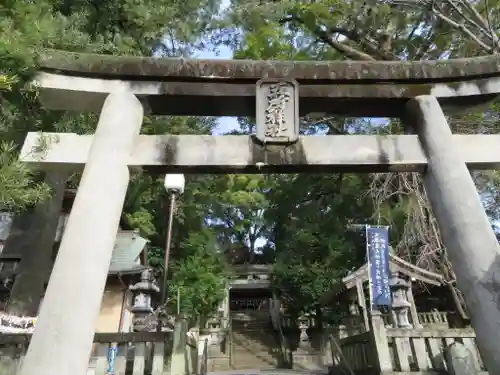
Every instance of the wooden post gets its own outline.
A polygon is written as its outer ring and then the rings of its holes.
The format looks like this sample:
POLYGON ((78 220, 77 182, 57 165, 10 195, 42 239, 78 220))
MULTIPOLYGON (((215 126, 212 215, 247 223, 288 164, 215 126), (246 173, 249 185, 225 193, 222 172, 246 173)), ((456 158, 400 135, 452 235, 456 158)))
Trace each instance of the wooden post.
MULTIPOLYGON (((420 370, 432 367, 429 359, 426 353, 426 346, 425 339, 421 338, 413 338, 413 345, 415 352, 416 361, 418 366, 420 370)), ((412 322, 412 324, 415 329, 419 329, 423 328, 423 327, 419 320, 418 313, 414 299, 412 288, 413 283, 410 278, 410 284, 408 289, 406 292, 407 299, 410 304, 410 311, 412 322)))
POLYGON ((414 299, 412 288, 413 283, 410 280, 410 284, 408 289, 406 292, 407 299, 410 304, 410 313, 413 327, 416 328, 421 328, 422 326, 419 320, 418 313, 416 307, 416 305, 414 299))
POLYGON ((373 363, 380 374, 388 373, 392 373, 393 371, 392 363, 391 358, 384 320, 379 310, 372 310, 370 322, 371 322, 371 328, 374 351, 373 363))
POLYGON ((187 335, 188 327, 187 320, 182 316, 177 318, 175 323, 173 336, 173 344, 172 355, 170 363, 170 375, 181 375, 185 374, 188 362, 186 357, 187 335))
POLYGON ((365 330, 368 331, 370 327, 369 324, 369 320, 364 291, 363 286, 362 280, 358 280, 356 284, 358 303, 362 310, 363 317, 365 326, 365 330))

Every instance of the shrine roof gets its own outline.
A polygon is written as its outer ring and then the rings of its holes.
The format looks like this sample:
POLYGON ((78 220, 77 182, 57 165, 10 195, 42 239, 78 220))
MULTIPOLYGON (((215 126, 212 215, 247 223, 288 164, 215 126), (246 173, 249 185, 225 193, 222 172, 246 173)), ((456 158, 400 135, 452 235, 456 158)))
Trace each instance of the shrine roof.
POLYGON ((42 71, 56 71, 79 76, 110 77, 132 79, 160 79, 164 81, 170 79, 209 81, 229 80, 234 81, 256 81, 263 78, 278 79, 295 79, 302 82, 341 81, 373 81, 377 83, 403 81, 411 82, 422 81, 461 81, 467 79, 488 78, 493 76, 500 77, 500 57, 496 55, 448 60, 410 61, 278 61, 266 60, 262 61, 244 60, 198 59, 145 57, 102 55, 68 52, 57 50, 46 50, 41 56, 39 63, 42 71))
MULTIPOLYGON (((391 272, 399 272, 416 281, 416 280, 421 281, 427 284, 438 286, 442 285, 444 279, 442 275, 421 268, 408 262, 401 258, 391 253, 389 255, 390 268, 391 272)), ((358 283, 364 283, 368 281, 368 264, 366 263, 360 267, 360 268, 344 277, 341 282, 334 285, 331 290, 322 297, 320 301, 321 304, 325 305, 336 299, 342 293, 353 288, 355 288, 358 283)))

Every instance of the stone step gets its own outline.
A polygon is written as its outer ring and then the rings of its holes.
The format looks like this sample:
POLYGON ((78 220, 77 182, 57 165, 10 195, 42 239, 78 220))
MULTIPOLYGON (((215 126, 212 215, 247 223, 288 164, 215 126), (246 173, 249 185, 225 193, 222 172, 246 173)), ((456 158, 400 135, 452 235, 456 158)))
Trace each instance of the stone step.
POLYGON ((260 356, 261 352, 264 355, 270 355, 271 351, 272 350, 269 350, 274 348, 266 347, 252 347, 246 346, 234 345, 232 349, 232 353, 259 353, 260 356))
POLYGON ((278 366, 277 361, 276 363, 272 363, 257 361, 245 362, 239 361, 235 359, 232 364, 231 367, 233 369, 268 369, 277 368, 278 366))
POLYGON ((266 346, 275 344, 275 339, 271 335, 261 336, 255 336, 257 335, 252 336, 241 334, 233 334, 231 338, 233 343, 238 342, 247 343, 249 342, 254 343, 258 343, 266 346))
POLYGON ((213 358, 208 360, 208 371, 227 371, 232 369, 230 363, 229 358, 213 358))
POLYGON ((272 330, 266 329, 250 330, 246 330, 232 329, 232 335, 234 336, 245 337, 254 338, 254 337, 259 339, 264 338, 268 338, 271 336, 275 337, 274 336, 274 332, 272 330))
POLYGON ((258 343, 235 342, 234 342, 233 343, 233 350, 236 349, 246 350, 251 349, 257 349, 262 350, 266 350, 266 351, 270 348, 274 348, 274 346, 265 345, 258 343))
POLYGON ((232 358, 244 362, 253 362, 258 361, 270 363, 276 362, 276 360, 273 356, 269 355, 253 355, 255 356, 246 355, 243 353, 233 353, 232 358))
POLYGON ((274 331, 268 327, 263 327, 256 329, 241 328, 237 328, 233 327, 232 330, 233 335, 242 335, 252 337, 269 337, 271 334, 274 338, 274 331))
POLYGON ((274 332, 266 330, 252 331, 241 331, 233 330, 231 340, 233 347, 239 346, 240 347, 244 347, 257 348, 260 350, 267 351, 271 348, 277 347, 277 343, 274 334, 274 332))
POLYGON ((245 322, 238 322, 238 324, 232 326, 232 337, 231 335, 232 350, 231 355, 232 369, 236 370, 255 369, 276 369, 279 363, 278 359, 274 357, 270 351, 278 347, 273 331, 269 322, 257 321, 249 321, 245 322))
POLYGON ((219 365, 214 365, 210 370, 211 372, 224 371, 228 371, 233 369, 230 365, 226 365, 218 364, 219 365))
POLYGON ((268 346, 259 344, 255 344, 237 343, 233 343, 233 350, 239 350, 239 348, 242 352, 244 350, 248 351, 248 349, 252 349, 252 351, 263 350, 268 351, 269 348, 273 348, 273 346, 268 346))
POLYGON ((258 353, 262 352, 265 353, 269 353, 272 348, 268 347, 260 346, 251 346, 237 345, 233 345, 233 353, 236 352, 245 352, 258 353))
POLYGON ((262 352, 267 353, 269 352, 270 347, 264 346, 260 346, 242 345, 234 345, 233 348, 233 353, 240 352, 251 352, 258 353, 262 352))
POLYGON ((242 353, 233 353, 233 362, 235 361, 238 363, 252 363, 259 362, 268 363, 272 364, 277 362, 277 359, 272 356, 268 355, 251 356, 245 355, 242 353))
POLYGON ((232 322, 231 327, 232 325, 232 329, 241 330, 259 330, 266 329, 264 330, 272 329, 272 324, 268 322, 232 322))
POLYGON ((246 319, 239 320, 237 319, 232 319, 232 323, 233 323, 238 326, 247 324, 248 325, 267 325, 272 324, 272 322, 270 318, 257 318, 253 319, 244 320, 246 319))
POLYGON ((243 365, 234 365, 230 368, 233 370, 267 370, 276 369, 276 366, 271 365, 253 364, 245 364, 243 365))
POLYGON ((271 322, 271 318, 270 318, 269 314, 263 314, 251 316, 252 315, 241 315, 233 314, 232 313, 231 318, 232 323, 240 324, 243 323, 267 323, 271 322))
POLYGON ((231 367, 234 369, 270 369, 278 367, 278 361, 274 358, 267 360, 255 359, 257 358, 249 359, 244 359, 236 356, 232 358, 232 363, 231 367))
POLYGON ((268 322, 236 322, 238 323, 233 322, 232 325, 232 329, 235 330, 244 330, 257 331, 265 329, 266 330, 270 330, 272 329, 272 325, 268 322))
POLYGON ((232 359, 232 369, 259 369, 272 368, 276 368, 278 364, 277 360, 273 358, 268 360, 263 360, 259 358, 241 358, 235 355, 232 359))
POLYGON ((273 335, 271 334, 265 336, 257 337, 251 337, 244 335, 233 334, 231 338, 233 344, 248 345, 258 346, 263 347, 273 347, 277 345, 277 343, 273 335))

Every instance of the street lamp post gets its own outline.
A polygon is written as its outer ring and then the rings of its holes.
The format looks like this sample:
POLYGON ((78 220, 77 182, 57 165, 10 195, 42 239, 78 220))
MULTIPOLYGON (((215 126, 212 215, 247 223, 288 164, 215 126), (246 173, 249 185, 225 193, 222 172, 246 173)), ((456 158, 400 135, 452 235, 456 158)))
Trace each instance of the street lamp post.
POLYGON ((168 267, 170 254, 171 240, 172 236, 173 220, 177 196, 183 194, 185 186, 185 178, 183 174, 166 174, 164 182, 164 186, 166 190, 170 197, 169 217, 168 222, 167 235, 165 247, 164 266, 164 271, 162 288, 161 301, 162 304, 165 304, 167 299, 167 285, 168 267))

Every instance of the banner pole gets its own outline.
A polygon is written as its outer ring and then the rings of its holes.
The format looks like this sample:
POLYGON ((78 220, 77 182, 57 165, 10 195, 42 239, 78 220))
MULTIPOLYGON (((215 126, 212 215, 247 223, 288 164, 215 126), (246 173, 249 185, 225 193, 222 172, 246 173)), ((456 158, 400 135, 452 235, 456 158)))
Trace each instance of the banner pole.
POLYGON ((373 307, 373 297, 371 273, 370 251, 370 242, 368 238, 368 236, 369 230, 371 226, 369 225, 365 225, 366 248, 367 264, 368 281, 369 297, 369 305, 370 303, 369 310, 371 314, 373 307))

